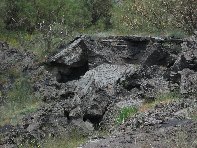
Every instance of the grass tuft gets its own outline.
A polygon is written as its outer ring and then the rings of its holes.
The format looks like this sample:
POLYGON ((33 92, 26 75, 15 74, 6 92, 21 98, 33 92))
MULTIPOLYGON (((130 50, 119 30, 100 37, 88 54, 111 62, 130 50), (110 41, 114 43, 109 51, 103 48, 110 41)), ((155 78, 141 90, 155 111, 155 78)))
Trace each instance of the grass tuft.
POLYGON ((145 102, 139 109, 140 112, 144 112, 150 109, 153 109, 154 108, 156 104, 163 103, 161 104, 166 104, 172 101, 180 98, 181 96, 181 94, 177 92, 170 92, 168 93, 164 93, 158 94, 155 100, 151 102, 145 102))
POLYGON ((117 124, 121 124, 125 122, 125 120, 132 116, 138 112, 138 109, 136 107, 132 106, 128 107, 125 107, 121 109, 119 114, 116 120, 117 124))

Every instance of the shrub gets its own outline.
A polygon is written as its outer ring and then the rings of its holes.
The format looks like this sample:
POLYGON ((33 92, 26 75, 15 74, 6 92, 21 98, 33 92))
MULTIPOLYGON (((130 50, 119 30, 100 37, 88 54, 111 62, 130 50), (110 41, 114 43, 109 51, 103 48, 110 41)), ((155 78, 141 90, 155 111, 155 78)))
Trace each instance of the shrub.
POLYGON ((37 28, 38 28, 42 27, 43 23, 47 25, 47 26, 55 22, 64 24, 72 28, 73 27, 82 27, 87 24, 86 20, 88 20, 88 16, 86 9, 84 9, 82 4, 78 4, 76 0, 49 0, 51 1, 45 0, 30 1, 20 0, 17 1, 13 0, 8 0, 6 1, 5 2, 5 6, 4 11, 5 15, 3 18, 4 21, 7 29, 14 30, 25 30, 31 33, 32 32, 37 28))
POLYGON ((102 19, 103 25, 104 23, 106 29, 109 29, 111 26, 111 21, 110 23, 111 15, 111 11, 113 3, 112 0, 83 0, 84 2, 84 6, 88 8, 86 9, 90 12, 91 16, 91 24, 89 25, 96 25, 98 21, 101 21, 102 19))

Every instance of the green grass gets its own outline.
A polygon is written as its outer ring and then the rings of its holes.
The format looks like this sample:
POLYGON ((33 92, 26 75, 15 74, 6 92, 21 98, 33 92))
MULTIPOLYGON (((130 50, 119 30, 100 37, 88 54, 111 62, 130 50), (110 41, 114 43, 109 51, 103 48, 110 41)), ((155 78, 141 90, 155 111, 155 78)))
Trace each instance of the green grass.
POLYGON ((120 114, 119 112, 117 119, 116 117, 116 122, 117 124, 121 124, 125 122, 125 120, 132 116, 138 112, 138 109, 136 107, 132 106, 128 107, 125 107, 120 110, 120 114))
POLYGON ((0 126, 2 126, 6 124, 11 124, 15 125, 19 123, 23 116, 29 113, 36 111, 36 110, 40 105, 41 103, 40 98, 37 97, 33 95, 31 84, 32 83, 28 81, 28 78, 24 77, 21 76, 20 78, 16 79, 16 80, 12 88, 8 93, 4 104, 0 106, 0 115, 1 113, 0 120, 0 126))
POLYGON ((25 143, 19 145, 18 147, 21 148, 28 148, 26 147, 31 148, 76 148, 80 145, 86 142, 88 139, 87 137, 80 134, 74 130, 70 133, 69 137, 68 135, 63 135, 56 137, 50 137, 52 136, 47 137, 41 141, 36 142, 35 140, 28 141, 25 143))
POLYGON ((5 41, 5 42, 9 43, 10 46, 16 48, 20 48, 21 46, 20 47, 21 43, 19 42, 23 41, 20 39, 24 39, 22 40, 26 39, 26 36, 29 36, 26 32, 22 31, 18 32, 20 31, 9 31, 5 29, 0 28, 1 29, 0 32, 0 39, 1 41, 5 41))
POLYGON ((26 103, 22 103, 21 105, 21 103, 13 102, 6 103, 6 105, 0 107, 0 111, 1 115, 0 120, 0 126, 2 126, 6 124, 10 124, 15 125, 20 123, 22 118, 23 118, 23 116, 29 113, 35 112, 38 108, 40 105, 39 101, 31 102, 27 101, 26 103))
POLYGON ((141 106, 138 108, 137 108, 134 106, 126 107, 122 108, 117 116, 116 121, 117 124, 121 124, 125 122, 125 120, 131 117, 137 113, 138 111, 140 112, 144 112, 155 107, 156 104, 163 103, 167 103, 177 99, 180 98, 180 94, 176 92, 170 92, 168 93, 164 93, 158 94, 155 100, 150 102, 146 102, 141 106))
POLYGON ((182 95, 178 92, 169 92, 167 93, 161 93, 157 95, 155 100, 153 101, 156 103, 158 103, 164 101, 172 101, 180 98, 181 96, 182 95))
POLYGON ((75 136, 77 137, 67 138, 51 138, 45 141, 41 147, 46 148, 77 148, 78 146, 88 140, 87 139, 87 138, 80 136, 75 136))
MULTIPOLYGON (((5 91, 0 91, 0 97, 3 97, 3 104, 0 105, 0 126, 2 126, 6 124, 10 124, 15 125, 19 123, 24 115, 36 111, 36 109, 40 106, 41 102, 41 98, 39 96, 35 96, 33 93, 32 84, 29 77, 23 75, 20 68, 11 67, 6 70, 7 71, 2 71, 0 74, 0 85, 5 86, 9 86, 9 90, 5 91)), ((14 62, 16 61, 12 61, 13 63, 12 62, 13 66, 15 63, 14 62)))

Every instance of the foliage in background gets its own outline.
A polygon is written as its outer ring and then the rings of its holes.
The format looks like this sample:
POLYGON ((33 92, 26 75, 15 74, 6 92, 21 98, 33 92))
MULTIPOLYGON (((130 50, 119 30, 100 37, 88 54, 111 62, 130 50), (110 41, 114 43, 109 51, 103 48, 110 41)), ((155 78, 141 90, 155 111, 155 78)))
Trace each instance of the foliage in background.
POLYGON ((82 33, 87 32, 96 28, 100 31, 102 31, 111 26, 110 20, 111 16, 112 0, 49 0, 35 0, 31 1, 21 0, 4 0, 0 2, 0 15, 0 21, 0 39, 9 42, 13 46, 27 50, 32 50, 43 60, 44 56, 58 47, 64 45, 75 36, 82 33))
POLYGON ((113 15, 113 21, 114 27, 118 30, 123 30, 124 32, 143 33, 148 33, 164 35, 173 32, 183 32, 192 33, 196 28, 197 30, 197 1, 193 0, 164 0, 160 1, 156 0, 125 0, 123 1, 118 6, 117 4, 114 8, 113 15))
POLYGON ((102 33, 110 35, 111 34, 142 34, 163 35, 182 36, 193 33, 193 31, 197 29, 197 0, 164 0, 160 1, 156 0, 121 0, 119 1, 111 0, 35 0, 29 1, 23 0, 0 0, 0 40, 8 41, 10 43, 14 46, 28 50, 33 50, 42 60, 44 56, 58 47, 65 44, 75 36, 81 34, 95 34, 102 33))
POLYGON ((27 31, 31 34, 36 29, 40 29, 44 27, 48 27, 49 30, 50 24, 56 23, 60 23, 68 26, 72 28, 79 27, 79 26, 82 28, 88 23, 89 17, 87 10, 84 8, 83 4, 77 3, 77 0, 49 0, 51 1, 45 0, 35 0, 31 1, 21 0, 5 0, 4 3, 5 8, 2 10, 5 14, 3 18, 4 22, 6 26, 6 29, 13 30, 23 30, 27 31))
POLYGON ((91 16, 91 25, 95 25, 101 20, 104 25, 105 30, 106 29, 109 29, 111 26, 112 25, 110 21, 111 20, 111 16, 112 6, 113 5, 112 0, 83 0, 84 6, 88 8, 87 9, 89 12, 91 16))

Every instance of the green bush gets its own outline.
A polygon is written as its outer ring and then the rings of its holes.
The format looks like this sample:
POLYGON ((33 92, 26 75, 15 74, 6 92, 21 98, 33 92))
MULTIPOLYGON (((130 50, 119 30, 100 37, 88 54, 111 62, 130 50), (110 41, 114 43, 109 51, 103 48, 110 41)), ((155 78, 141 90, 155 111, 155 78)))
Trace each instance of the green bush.
POLYGON ((8 0, 6 1, 5 14, 4 21, 6 25, 6 28, 10 30, 17 30, 15 29, 25 30, 29 32, 31 32, 35 30, 35 28, 38 28, 47 26, 54 22, 61 22, 63 17, 68 10, 66 7, 67 6, 66 1, 58 0, 52 0, 50 1, 44 0, 31 1, 19 0, 17 1, 13 0, 8 0))
POLYGON ((110 23, 111 17, 111 12, 113 4, 112 0, 82 0, 84 1, 84 5, 87 9, 89 12, 91 16, 91 25, 95 25, 99 22, 97 21, 102 21, 104 26, 105 26, 105 29, 109 29, 111 26, 111 21, 110 23))
POLYGON ((75 0, 38 0, 34 1, 18 0, 5 0, 1 3, 2 10, 0 10, 3 15, 1 16, 5 24, 5 27, 10 30, 23 30, 27 31, 31 33, 37 29, 41 29, 45 28, 50 29, 50 25, 56 23, 67 26, 68 30, 73 30, 84 29, 88 26, 94 25, 98 20, 102 19, 106 20, 104 22, 107 27, 110 23, 110 12, 112 5, 112 0, 81 0, 83 1, 75 0))

